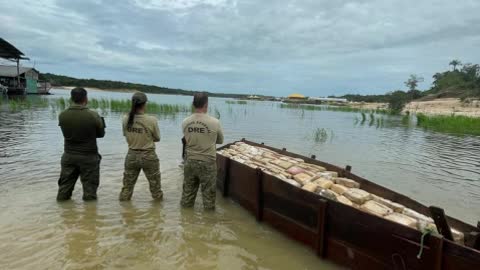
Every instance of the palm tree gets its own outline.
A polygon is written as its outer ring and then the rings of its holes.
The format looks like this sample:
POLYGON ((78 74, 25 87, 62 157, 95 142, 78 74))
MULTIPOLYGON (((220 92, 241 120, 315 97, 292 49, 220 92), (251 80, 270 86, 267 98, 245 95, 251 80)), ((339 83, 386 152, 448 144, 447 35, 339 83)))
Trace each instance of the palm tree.
POLYGON ((462 65, 461 61, 456 59, 452 60, 449 64, 449 65, 453 66, 453 70, 456 71, 456 67, 462 65))

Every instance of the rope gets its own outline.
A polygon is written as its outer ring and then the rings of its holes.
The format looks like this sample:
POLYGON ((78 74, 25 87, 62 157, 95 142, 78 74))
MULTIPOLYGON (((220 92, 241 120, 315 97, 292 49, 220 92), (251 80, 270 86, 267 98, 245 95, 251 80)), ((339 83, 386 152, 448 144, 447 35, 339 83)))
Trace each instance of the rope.
POLYGON ((419 252, 417 256, 417 259, 421 259, 422 253, 423 255, 424 244, 424 240, 425 236, 432 233, 434 231, 430 228, 425 228, 423 231, 421 238, 420 248, 419 252))

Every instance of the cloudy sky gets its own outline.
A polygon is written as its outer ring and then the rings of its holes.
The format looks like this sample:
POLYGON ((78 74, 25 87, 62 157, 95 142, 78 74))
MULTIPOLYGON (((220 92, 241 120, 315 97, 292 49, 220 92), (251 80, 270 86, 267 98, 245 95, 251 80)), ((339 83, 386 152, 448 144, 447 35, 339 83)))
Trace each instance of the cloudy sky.
MULTIPOLYGON (((312 96, 338 95, 348 93, 382 93, 392 90, 405 88, 403 83, 411 73, 425 77, 425 82, 419 86, 423 89, 429 88, 433 73, 448 69, 448 61, 457 58, 465 62, 480 63, 480 1, 476 0, 397 0, 151 0, 0 0, 0 36, 11 42, 33 60, 40 71, 67 75, 76 77, 118 80, 197 90, 207 90, 215 92, 257 93, 282 96, 296 91, 312 96)), ((32 61, 23 64, 33 65, 32 61)))

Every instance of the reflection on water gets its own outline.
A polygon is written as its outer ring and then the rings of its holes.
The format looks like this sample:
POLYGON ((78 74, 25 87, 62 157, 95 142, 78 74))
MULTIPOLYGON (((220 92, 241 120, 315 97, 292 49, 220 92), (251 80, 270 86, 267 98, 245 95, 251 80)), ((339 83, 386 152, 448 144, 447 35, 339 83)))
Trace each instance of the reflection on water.
MULTIPOLYGON (((170 269, 304 269, 333 268, 329 264, 321 261, 308 248, 291 241, 264 224, 257 223, 253 217, 233 202, 218 195, 218 209, 213 213, 204 213, 200 207, 192 210, 181 210, 179 203, 181 192, 182 172, 180 168, 180 124, 186 113, 174 115, 159 115, 162 140, 158 145, 157 152, 161 160, 162 184, 166 199, 160 203, 151 202, 147 181, 143 175, 139 178, 132 202, 121 203, 116 200, 121 187, 123 163, 127 147, 121 132, 121 113, 106 112, 107 132, 105 139, 98 140, 102 158, 99 202, 85 203, 81 201, 81 186, 77 185, 72 201, 59 204, 55 201, 60 157, 63 150, 63 139, 57 124, 57 116, 60 111, 47 106, 33 107, 28 111, 13 112, 0 105, 0 265, 7 269, 170 269)), ((308 111, 280 108, 276 102, 250 102, 246 104, 227 104, 224 99, 211 98, 211 107, 219 111, 228 142, 244 137, 306 155, 316 154, 317 158, 341 166, 352 165, 354 172, 371 180, 419 200, 428 205, 438 205, 445 208, 447 213, 475 224, 480 214, 480 138, 469 136, 461 137, 423 131, 403 124, 401 118, 385 116, 377 128, 377 120, 370 126, 368 117, 364 125, 354 123, 359 113, 320 111, 308 111), (318 128, 333 132, 332 139, 316 141, 313 135, 318 128)), ((191 97, 150 95, 150 99, 160 103, 189 105, 191 97)), ((98 98, 129 98, 129 93, 91 92, 90 96, 98 98)), ((55 95, 46 98, 68 97, 68 91, 54 90, 55 95)))

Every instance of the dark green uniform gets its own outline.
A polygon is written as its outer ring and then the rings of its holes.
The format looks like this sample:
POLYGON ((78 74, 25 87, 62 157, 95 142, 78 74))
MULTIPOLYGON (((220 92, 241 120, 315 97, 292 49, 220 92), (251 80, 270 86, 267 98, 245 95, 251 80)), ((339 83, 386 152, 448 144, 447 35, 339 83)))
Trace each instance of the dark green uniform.
POLYGON ((59 188, 57 198, 60 201, 70 199, 76 182, 79 176, 81 180, 83 188, 83 200, 95 200, 97 197, 96 193, 99 184, 100 164, 101 157, 98 152, 96 139, 104 137, 105 133, 105 126, 101 117, 95 112, 82 105, 73 104, 66 110, 61 113, 59 117, 59 122, 64 138, 64 153, 61 160, 61 171, 60 178, 58 182, 59 188))

